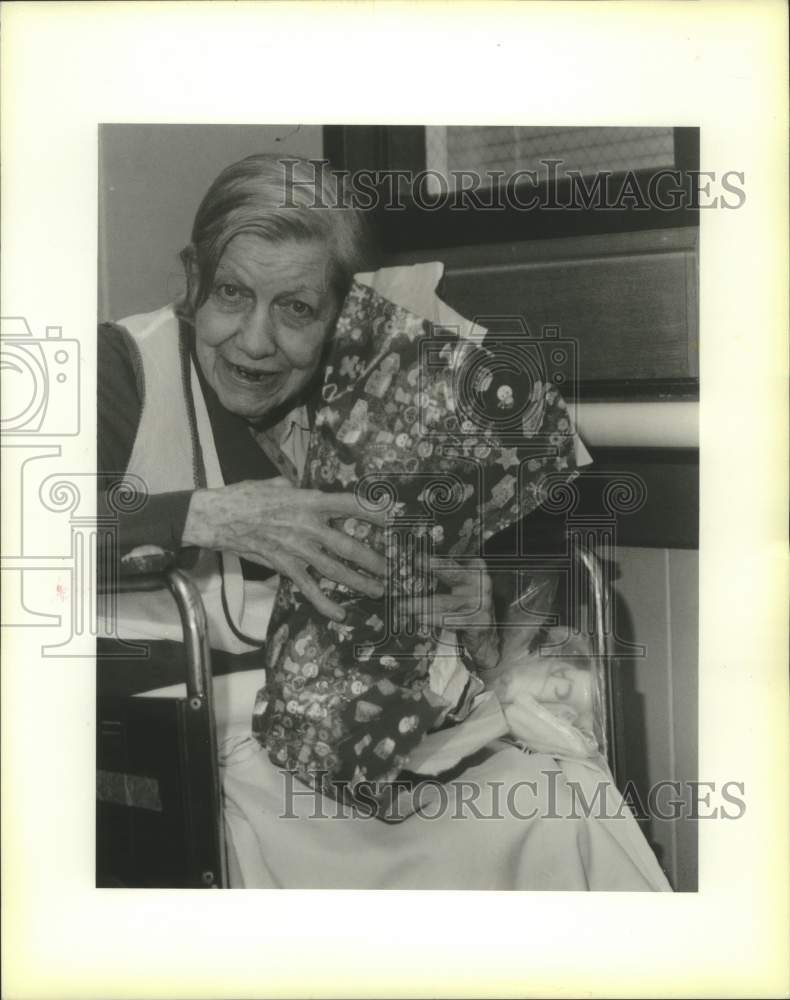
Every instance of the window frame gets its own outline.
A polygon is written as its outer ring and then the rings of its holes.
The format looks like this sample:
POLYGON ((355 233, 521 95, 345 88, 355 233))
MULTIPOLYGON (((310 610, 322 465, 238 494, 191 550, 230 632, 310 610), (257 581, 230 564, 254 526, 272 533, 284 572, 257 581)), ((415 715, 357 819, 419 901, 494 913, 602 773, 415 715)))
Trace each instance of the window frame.
MULTIPOLYGON (((575 237, 611 237, 611 242, 624 248, 643 239, 654 242, 650 232, 671 246, 680 236, 679 249, 690 247, 695 261, 698 251, 699 207, 694 206, 700 155, 700 129, 696 127, 674 127, 675 169, 683 174, 684 204, 674 209, 601 208, 555 209, 454 209, 446 206, 433 211, 411 204, 395 210, 380 207, 369 213, 381 253, 378 265, 405 263, 444 255, 449 259, 466 247, 474 253, 497 257, 518 245, 531 244, 534 252, 542 240, 563 240, 565 245, 576 242, 575 237)), ((324 127, 324 156, 335 169, 344 171, 425 170, 425 126, 399 125, 328 125, 324 127)), ((637 377, 579 382, 577 396, 590 401, 607 400, 684 401, 699 400, 699 378, 692 368, 686 377, 648 378, 637 377)), ((561 177, 556 184, 528 185, 530 193, 544 201, 552 197, 561 205, 567 200, 571 179, 561 177)), ((659 167, 632 171, 641 192, 659 167)), ((617 191, 629 172, 611 172, 611 190, 617 191)), ((695 269, 692 307, 695 311, 693 336, 698 337, 696 313, 697 306, 695 269)))
MULTIPOLYGON (((445 204, 432 211, 410 203, 399 209, 378 207, 370 214, 378 241, 385 254, 454 247, 667 228, 699 227, 699 208, 694 205, 695 188, 694 174, 699 171, 699 127, 674 127, 675 164, 673 169, 681 172, 686 203, 670 210, 654 206, 646 208, 549 208, 539 207, 523 210, 516 207, 460 209, 445 204)), ((416 174, 426 168, 425 126, 397 125, 325 125, 323 132, 325 157, 335 169, 342 171, 365 171, 409 170, 416 174)), ((559 177, 556 182, 544 181, 536 187, 526 183, 515 188, 525 197, 537 195, 541 205, 552 201, 561 206, 567 203, 572 181, 566 177, 559 177)), ((646 168, 631 172, 643 192, 657 168, 646 168)), ((611 190, 617 191, 630 172, 611 172, 609 183, 611 190)))

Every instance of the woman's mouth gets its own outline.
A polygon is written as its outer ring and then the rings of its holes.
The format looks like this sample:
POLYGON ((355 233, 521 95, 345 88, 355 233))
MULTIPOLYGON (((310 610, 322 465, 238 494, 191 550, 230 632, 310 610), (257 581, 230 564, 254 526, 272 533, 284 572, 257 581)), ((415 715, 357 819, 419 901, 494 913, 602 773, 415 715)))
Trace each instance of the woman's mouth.
POLYGON ((269 371, 257 369, 243 365, 234 363, 223 358, 227 370, 237 382, 250 385, 270 385, 280 379, 283 373, 280 371, 269 371))

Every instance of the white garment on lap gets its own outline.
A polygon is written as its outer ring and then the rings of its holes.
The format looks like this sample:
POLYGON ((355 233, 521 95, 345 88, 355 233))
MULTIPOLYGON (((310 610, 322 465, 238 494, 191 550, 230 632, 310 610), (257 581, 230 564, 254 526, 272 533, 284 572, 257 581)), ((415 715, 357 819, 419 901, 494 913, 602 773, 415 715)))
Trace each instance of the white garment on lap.
POLYGON ((669 891, 669 884, 607 772, 590 765, 521 752, 506 745, 482 764, 468 769, 456 782, 449 782, 427 810, 436 819, 415 815, 398 824, 336 814, 347 808, 321 798, 280 771, 251 737, 237 739, 222 767, 232 888, 605 890, 669 891), (584 816, 580 793, 592 803, 599 788, 605 807, 593 805, 592 815, 584 816), (468 803, 474 793, 477 816, 468 803), (514 809, 506 808, 509 795, 514 809))
MULTIPOLYGON (((593 762, 562 760, 546 755, 526 754, 504 744, 485 762, 464 772, 456 784, 448 783, 427 807, 427 813, 444 811, 436 820, 414 815, 397 825, 366 818, 331 818, 341 806, 317 795, 275 767, 250 732, 250 706, 263 680, 263 669, 216 677, 213 685, 232 888, 549 889, 667 891, 670 887, 607 771, 593 762), (553 818, 547 816, 550 790, 554 792, 555 814, 569 813, 572 787, 591 804, 597 791, 604 799, 589 818, 553 818), (464 806, 477 786, 481 790, 474 804, 482 815, 492 814, 494 795, 506 806, 509 791, 516 810, 501 809, 503 818, 477 819, 470 805, 464 806), (537 810, 535 818, 520 818, 515 810, 525 815, 537 810), (320 810, 327 818, 310 818, 320 810), (294 794, 287 798, 288 782, 294 794), (289 812, 296 818, 279 818, 289 812)), ((442 733, 428 738, 417 754, 419 770, 439 770, 488 744, 502 731, 497 714, 482 705, 440 750, 433 749, 442 733)), ((144 697, 184 697, 183 684, 146 692, 144 697)))

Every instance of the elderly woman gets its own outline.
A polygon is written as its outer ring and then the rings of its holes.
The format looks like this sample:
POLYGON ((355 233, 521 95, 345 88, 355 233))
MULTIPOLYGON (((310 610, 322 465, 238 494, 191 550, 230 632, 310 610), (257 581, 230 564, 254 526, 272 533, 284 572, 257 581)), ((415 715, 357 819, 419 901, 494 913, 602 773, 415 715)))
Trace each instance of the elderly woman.
MULTIPOLYGON (((126 509, 119 514, 119 547, 124 557, 154 545, 178 554, 200 589, 206 607, 215 674, 259 666, 279 581, 286 579, 325 621, 343 622, 344 608, 316 578, 340 585, 341 591, 381 600, 387 568, 384 555, 337 527, 343 518, 382 527, 385 517, 349 493, 300 488, 329 340, 354 274, 363 267, 364 227, 357 213, 342 206, 332 173, 290 160, 287 173, 273 156, 252 156, 222 171, 198 208, 190 243, 182 252, 187 289, 180 303, 99 329, 99 467, 109 492, 100 500, 109 505, 119 479, 127 485, 126 509)), ((666 888, 666 883, 628 815, 614 830, 595 816, 575 814, 570 777, 589 792, 589 772, 494 740, 513 728, 506 712, 518 685, 506 670, 482 710, 470 711, 469 683, 456 686, 459 744, 477 755, 436 751, 435 768, 447 774, 448 762, 464 779, 459 785, 435 784, 433 823, 420 823, 420 813, 396 824, 382 823, 336 801, 329 809, 320 792, 293 784, 291 769, 276 767, 250 732, 250 708, 259 679, 257 670, 239 716, 222 721, 224 780, 232 885, 248 887, 481 888, 666 888), (523 795, 498 798, 503 787, 523 795), (461 809, 472 794, 473 809, 461 809)), ((180 626, 168 602, 146 593, 117 595, 116 640, 100 642, 104 690, 159 688, 175 680, 180 626), (150 641, 151 657, 132 666, 127 642, 150 641)), ((471 668, 493 668, 500 656, 491 607, 491 584, 482 568, 478 575, 443 572, 445 596, 437 605, 443 613, 472 609, 461 638, 471 668)), ((621 804, 613 787, 607 786, 608 803, 621 804)))
MULTIPOLYGON (((106 473, 120 472, 142 492, 138 509, 121 514, 120 539, 123 552, 148 544, 177 552, 192 549, 221 554, 220 559, 201 556, 193 568, 207 607, 212 647, 239 654, 262 640, 274 589, 264 584, 277 573, 286 573, 317 608, 331 618, 343 614, 320 590, 306 569, 313 567, 323 575, 368 594, 381 596, 384 561, 367 547, 330 527, 330 517, 362 513, 352 495, 340 496, 295 488, 310 433, 310 387, 319 373, 322 354, 351 277, 361 264, 362 226, 356 212, 277 209, 287 192, 297 205, 310 206, 313 196, 297 184, 285 192, 280 163, 259 155, 226 169, 207 192, 195 219, 191 243, 182 252, 187 288, 180 305, 99 328, 99 469, 106 473), (227 591, 231 588, 247 613, 242 622, 231 620, 227 591)), ((164 621, 152 598, 122 598, 119 634, 173 641, 178 633, 175 621, 164 621)), ((330 174, 316 193, 322 204, 335 198, 330 174)))

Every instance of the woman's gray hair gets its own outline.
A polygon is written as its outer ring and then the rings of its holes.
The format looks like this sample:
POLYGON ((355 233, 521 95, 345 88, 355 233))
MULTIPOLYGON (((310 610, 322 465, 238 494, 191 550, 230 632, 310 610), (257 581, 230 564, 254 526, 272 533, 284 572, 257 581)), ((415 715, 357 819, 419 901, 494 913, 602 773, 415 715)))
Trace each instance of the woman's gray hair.
POLYGON ((196 213, 190 243, 180 254, 186 276, 186 292, 178 308, 179 316, 193 321, 195 312, 208 298, 220 260, 229 242, 240 233, 251 233, 274 242, 294 239, 308 241, 319 240, 327 246, 333 266, 332 284, 339 305, 344 298, 354 273, 364 269, 368 261, 369 237, 367 225, 361 212, 347 204, 342 182, 325 161, 314 161, 277 154, 255 154, 226 167, 210 186, 196 213))

